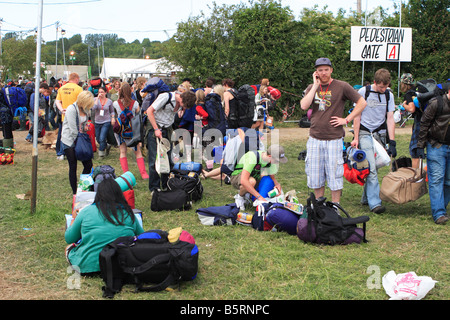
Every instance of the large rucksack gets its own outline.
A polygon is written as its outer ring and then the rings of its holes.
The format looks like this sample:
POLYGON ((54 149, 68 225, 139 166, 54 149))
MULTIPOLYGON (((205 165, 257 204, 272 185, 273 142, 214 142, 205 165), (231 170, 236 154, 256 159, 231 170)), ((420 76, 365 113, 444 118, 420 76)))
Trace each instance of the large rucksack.
POLYGON ((300 239, 306 242, 329 245, 355 243, 367 242, 366 237, 366 222, 370 220, 368 216, 361 216, 353 219, 349 215, 339 204, 327 201, 322 197, 316 200, 313 192, 307 200, 307 218, 300 218, 297 227, 297 234, 300 239), (358 228, 357 224, 363 224, 363 228, 358 228), (344 214, 344 215, 338 214, 337 209, 344 214))
POLYGON ((19 87, 14 87, 8 86, 2 89, 6 103, 10 108, 13 114, 15 113, 17 108, 23 107, 27 107, 27 96, 25 90, 19 87))
POLYGON ((252 126, 253 122, 254 113, 256 105, 255 98, 255 89, 247 84, 240 87, 237 91, 233 90, 230 91, 233 95, 237 101, 238 105, 236 111, 230 109, 229 120, 237 120, 238 127, 245 127, 249 128, 252 126))
MULTIPOLYGON (((164 92, 170 92, 170 87, 164 83, 164 81, 157 77, 151 77, 146 83, 142 92, 147 94, 143 98, 142 106, 142 110, 145 112, 148 108, 154 102, 158 96, 160 94, 164 92)), ((171 95, 169 95, 169 99, 168 103, 172 102, 171 101, 171 95)))
POLYGON ((205 98, 205 110, 208 114, 208 124, 203 129, 204 132, 209 129, 218 129, 224 137, 225 136, 227 127, 226 117, 223 109, 221 101, 221 97, 216 93, 209 93, 205 98))
POLYGON ((135 284, 137 292, 142 291, 154 292, 164 290, 170 286, 178 284, 182 281, 190 281, 195 279, 198 271, 198 261, 199 251, 194 239, 190 234, 178 228, 168 232, 160 230, 152 230, 145 232, 138 236, 121 237, 104 247, 99 256, 101 276, 105 284, 103 288, 103 297, 113 298, 116 293, 120 292, 124 284, 135 284))
POLYGON ((425 110, 429 103, 433 98, 440 97, 446 93, 449 87, 449 82, 443 84, 439 84, 432 78, 428 79, 417 81, 416 86, 416 98, 414 98, 414 102, 417 108, 419 108, 422 112, 425 110))
POLYGON ((90 91, 93 93, 94 97, 96 97, 98 96, 98 92, 101 87, 105 85, 105 84, 101 78, 99 77, 98 77, 91 79, 89 82, 90 85, 89 90, 90 91))

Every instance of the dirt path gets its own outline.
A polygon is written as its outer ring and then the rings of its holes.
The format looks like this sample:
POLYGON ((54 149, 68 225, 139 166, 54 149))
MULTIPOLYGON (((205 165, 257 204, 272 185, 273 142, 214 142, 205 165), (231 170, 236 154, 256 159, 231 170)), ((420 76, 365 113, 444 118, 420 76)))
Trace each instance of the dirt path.
MULTIPOLYGON (((303 128, 295 127, 293 128, 280 128, 278 132, 279 132, 280 141, 284 141, 288 142, 300 140, 305 140, 308 138, 309 134, 309 128, 303 128)), ((400 128, 396 127, 395 131, 396 135, 402 135, 406 134, 410 135, 411 133, 411 129, 410 127, 400 128)), ((351 135, 353 134, 348 131, 353 128, 346 128, 346 137, 353 136, 351 135)))

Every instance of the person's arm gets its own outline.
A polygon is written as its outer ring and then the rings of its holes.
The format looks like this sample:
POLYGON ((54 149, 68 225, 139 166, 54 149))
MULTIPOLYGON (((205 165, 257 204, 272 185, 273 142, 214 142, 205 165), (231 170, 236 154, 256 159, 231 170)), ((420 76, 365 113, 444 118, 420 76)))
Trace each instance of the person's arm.
POLYGON ((276 180, 275 175, 269 175, 274 183, 274 187, 278 190, 278 192, 277 196, 281 194, 282 188, 281 189, 281 184, 276 180))
POLYGON ((154 114, 155 110, 153 106, 153 105, 147 109, 147 113, 148 119, 154 130, 155 137, 162 139, 162 133, 157 124, 156 121, 154 114))
POLYGON ((351 143, 351 147, 356 148, 358 148, 359 144, 359 137, 360 127, 361 115, 359 115, 353 119, 353 123, 354 137, 353 141, 351 143))
POLYGON ((74 243, 81 239, 81 230, 82 220, 83 213, 82 215, 83 209, 78 215, 76 211, 75 210, 72 214, 72 220, 71 224, 67 230, 65 232, 65 239, 68 244, 74 243))
POLYGON ((330 124, 335 127, 346 125, 352 121, 358 116, 362 113, 367 104, 366 100, 362 97, 360 97, 352 111, 348 116, 344 118, 338 117, 337 116, 331 117, 330 124))
POLYGON ((314 72, 312 76, 313 78, 313 84, 310 90, 302 99, 300 103, 301 105, 301 109, 305 111, 309 109, 312 104, 314 100, 317 89, 319 88, 320 82, 317 72, 314 72))
POLYGON ((230 112, 230 108, 229 106, 231 93, 229 93, 228 91, 224 93, 224 112, 227 118, 228 118, 229 112, 230 112))

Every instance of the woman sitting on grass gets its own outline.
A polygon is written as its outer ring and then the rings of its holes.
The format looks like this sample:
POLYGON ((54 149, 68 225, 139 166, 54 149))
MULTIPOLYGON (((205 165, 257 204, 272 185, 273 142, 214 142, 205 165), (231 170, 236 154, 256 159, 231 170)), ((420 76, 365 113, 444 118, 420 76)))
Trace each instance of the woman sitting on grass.
POLYGON ((100 272, 99 259, 99 254, 104 247, 109 243, 120 237, 138 235, 144 232, 142 227, 137 220, 131 208, 125 199, 118 183, 113 179, 109 178, 104 180, 99 184, 93 204, 83 209, 78 213, 75 210, 72 214, 72 223, 65 233, 65 240, 69 245, 66 249, 66 258, 71 266, 82 275, 90 275, 100 272))

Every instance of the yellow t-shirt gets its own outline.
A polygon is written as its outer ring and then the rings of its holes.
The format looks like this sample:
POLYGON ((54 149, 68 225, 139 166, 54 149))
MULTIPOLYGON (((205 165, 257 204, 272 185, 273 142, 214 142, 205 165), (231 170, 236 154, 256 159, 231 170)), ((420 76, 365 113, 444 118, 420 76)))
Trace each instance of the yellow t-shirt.
MULTIPOLYGON (((77 101, 78 96, 83 90, 78 84, 72 83, 69 82, 60 88, 58 91, 56 99, 62 101, 62 106, 64 110, 77 101)), ((64 119, 64 115, 63 114, 62 119, 64 119)))

